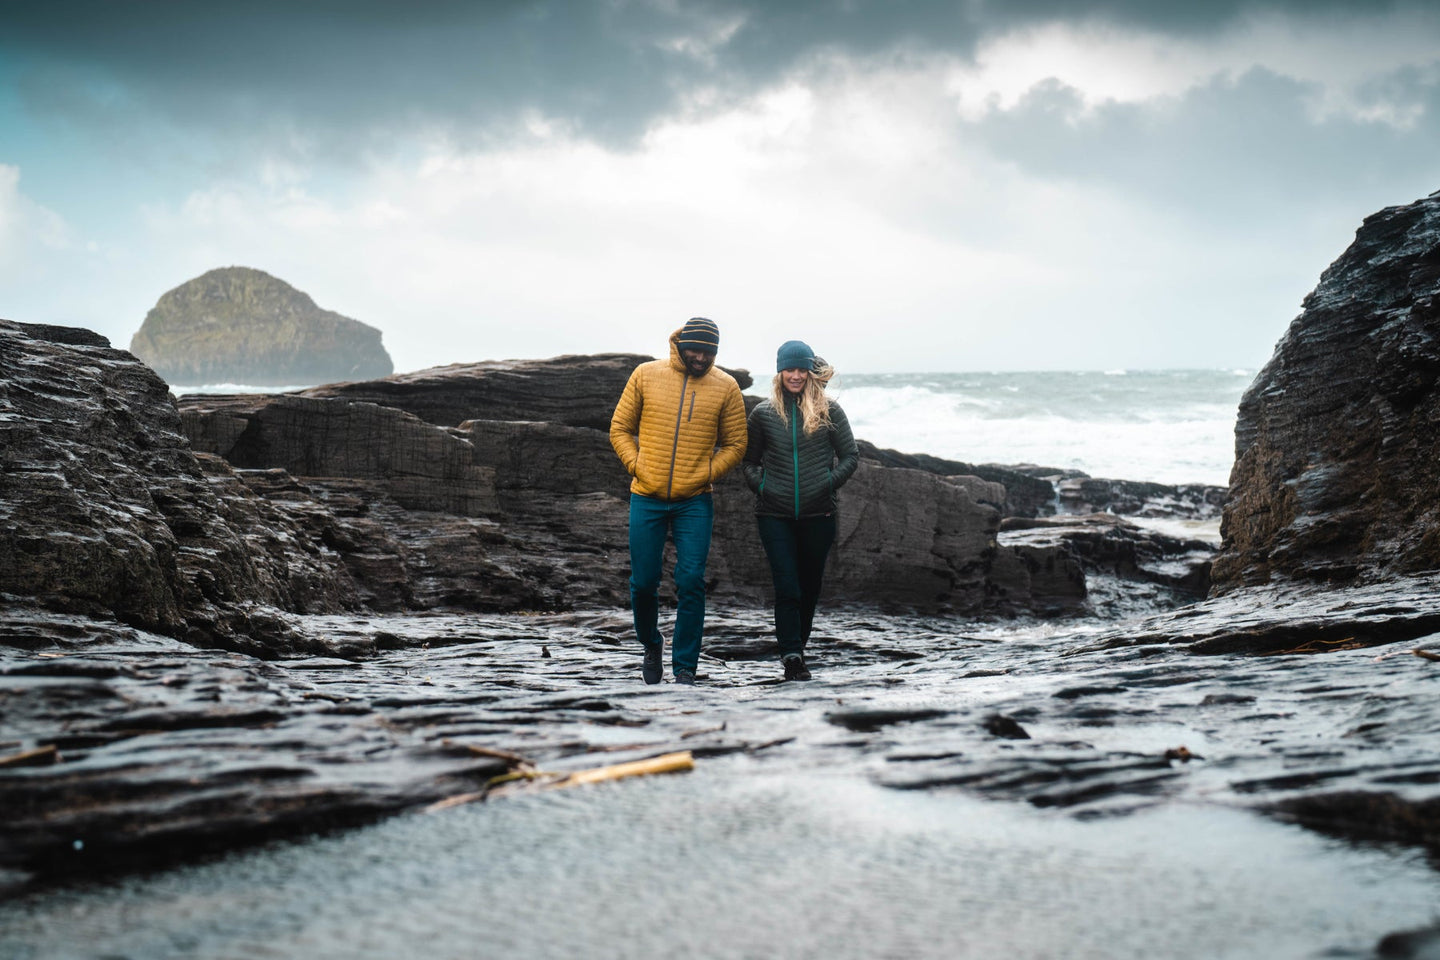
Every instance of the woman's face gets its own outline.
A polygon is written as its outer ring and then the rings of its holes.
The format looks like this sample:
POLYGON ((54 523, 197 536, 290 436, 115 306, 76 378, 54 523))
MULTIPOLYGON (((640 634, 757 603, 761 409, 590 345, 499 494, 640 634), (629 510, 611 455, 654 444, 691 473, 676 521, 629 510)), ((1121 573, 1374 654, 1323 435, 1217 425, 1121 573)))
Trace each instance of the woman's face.
POLYGON ((810 372, 802 368, 792 368, 781 372, 782 385, 788 394, 797 395, 803 391, 810 376, 810 372))

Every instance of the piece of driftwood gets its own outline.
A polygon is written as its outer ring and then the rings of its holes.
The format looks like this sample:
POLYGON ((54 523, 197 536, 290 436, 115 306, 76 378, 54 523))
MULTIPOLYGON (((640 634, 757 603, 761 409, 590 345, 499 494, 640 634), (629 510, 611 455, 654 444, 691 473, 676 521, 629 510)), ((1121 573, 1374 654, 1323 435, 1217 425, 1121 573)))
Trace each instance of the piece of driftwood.
POLYGON ((691 751, 680 751, 652 758, 574 772, 550 787, 564 787, 602 782, 635 776, 690 771, 695 767, 691 751))
POLYGON ((483 790, 456 795, 436 802, 425 808, 425 812, 431 813, 529 788, 549 790, 603 782, 637 776, 688 771, 695 767, 691 751, 680 751, 646 759, 567 773, 531 770, 515 770, 491 779, 483 790))
POLYGON ((0 768, 10 767, 51 765, 60 762, 57 746, 51 745, 45 746, 0 757, 0 768))

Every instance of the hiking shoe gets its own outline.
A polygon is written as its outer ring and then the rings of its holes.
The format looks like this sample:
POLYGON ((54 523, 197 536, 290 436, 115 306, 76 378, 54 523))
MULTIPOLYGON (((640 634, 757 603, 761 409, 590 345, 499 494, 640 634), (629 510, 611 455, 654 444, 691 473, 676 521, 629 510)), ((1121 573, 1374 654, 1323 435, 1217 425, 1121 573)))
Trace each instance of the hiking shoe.
POLYGON ((793 654, 783 658, 784 678, 788 681, 806 681, 811 680, 812 676, 805 663, 803 655, 793 654))
POLYGON ((696 681, 695 671, 689 669, 681 668, 674 671, 674 678, 676 683, 686 685, 695 685, 696 681))
POLYGON ((656 684, 661 681, 663 672, 662 663, 662 657, 663 645, 646 645, 642 669, 642 676, 646 684, 656 684))

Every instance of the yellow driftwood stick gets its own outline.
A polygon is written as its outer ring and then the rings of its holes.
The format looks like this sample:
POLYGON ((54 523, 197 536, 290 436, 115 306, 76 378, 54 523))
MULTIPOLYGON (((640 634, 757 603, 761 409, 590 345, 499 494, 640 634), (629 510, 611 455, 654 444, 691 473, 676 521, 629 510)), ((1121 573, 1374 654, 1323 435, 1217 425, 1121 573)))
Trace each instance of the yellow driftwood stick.
POLYGON ((574 772, 568 775, 542 771, 517 771, 492 778, 485 790, 457 795, 432 803, 423 812, 432 813, 492 797, 503 797, 517 788, 527 791, 534 789, 553 789, 608 781, 643 775, 691 771, 694 767, 692 751, 681 751, 647 759, 574 772), (533 783, 548 777, 560 778, 546 783, 533 783), (518 780, 532 781, 526 784, 514 783, 518 780))
POLYGON ((630 762, 575 772, 552 786, 564 787, 601 782, 636 776, 665 773, 691 771, 694 767, 692 751, 681 751, 643 760, 630 762))

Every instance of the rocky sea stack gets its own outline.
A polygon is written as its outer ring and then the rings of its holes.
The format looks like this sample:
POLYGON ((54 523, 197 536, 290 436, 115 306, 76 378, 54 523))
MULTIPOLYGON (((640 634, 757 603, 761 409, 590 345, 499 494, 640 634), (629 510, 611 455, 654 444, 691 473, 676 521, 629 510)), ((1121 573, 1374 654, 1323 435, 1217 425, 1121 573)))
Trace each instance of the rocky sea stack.
POLYGON ((1365 582, 1440 570, 1440 460, 1435 456, 1440 437, 1440 199, 1440 193, 1410 204, 1385 209, 1365 219, 1352 245, 1327 270, 1241 402, 1236 426, 1236 456, 1224 518, 1224 549, 1213 566, 1217 592, 1273 581, 1365 582))
POLYGON ((358 321, 318 307, 308 295, 263 271, 242 267, 227 267, 208 272, 163 294, 131 341, 130 350, 172 384, 194 385, 224 383, 259 385, 304 385, 387 376, 393 372, 393 363, 382 345, 380 331, 358 321))

